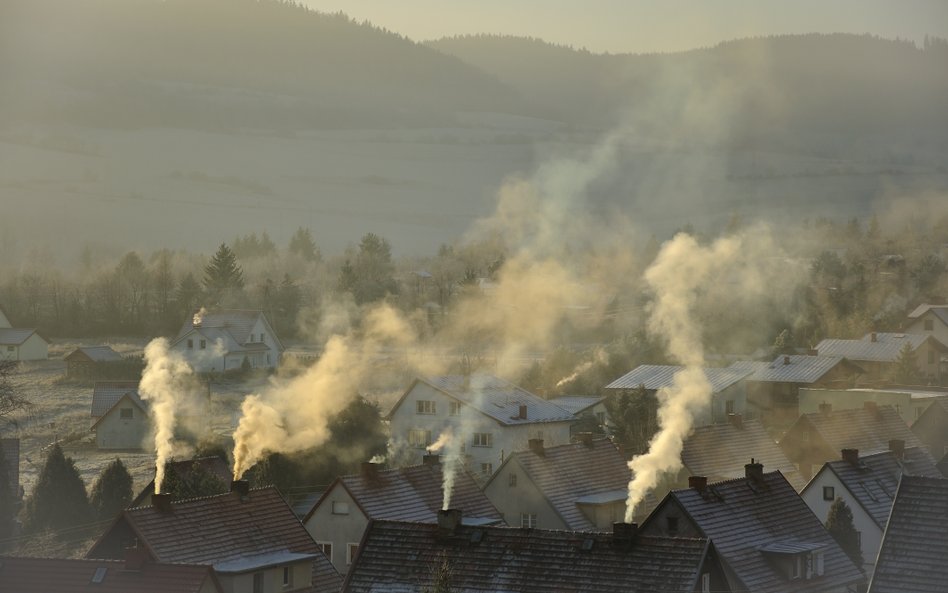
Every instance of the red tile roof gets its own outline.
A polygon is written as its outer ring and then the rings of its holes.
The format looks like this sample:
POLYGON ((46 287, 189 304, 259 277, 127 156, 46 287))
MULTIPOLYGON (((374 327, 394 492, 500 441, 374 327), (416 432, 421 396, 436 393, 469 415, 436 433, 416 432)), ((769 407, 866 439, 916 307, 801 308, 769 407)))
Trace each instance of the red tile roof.
POLYGON ((0 590, 16 593, 198 593, 207 582, 212 582, 214 591, 223 592, 210 566, 146 562, 139 570, 127 570, 123 560, 98 560, 6 557, 0 555, 0 590))

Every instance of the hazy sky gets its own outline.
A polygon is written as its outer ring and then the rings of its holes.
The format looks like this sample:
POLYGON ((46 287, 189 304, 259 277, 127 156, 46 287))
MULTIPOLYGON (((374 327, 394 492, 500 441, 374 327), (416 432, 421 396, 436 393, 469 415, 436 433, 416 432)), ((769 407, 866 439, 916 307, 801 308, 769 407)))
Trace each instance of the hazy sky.
POLYGON ((921 41, 926 33, 948 38, 948 0, 304 0, 305 4, 322 11, 342 11, 359 20, 367 19, 378 25, 420 41, 448 35, 478 33, 497 33, 539 37, 549 41, 597 51, 622 52, 672 51, 712 45, 723 40, 759 35, 814 32, 870 33, 889 38, 901 37, 921 41))

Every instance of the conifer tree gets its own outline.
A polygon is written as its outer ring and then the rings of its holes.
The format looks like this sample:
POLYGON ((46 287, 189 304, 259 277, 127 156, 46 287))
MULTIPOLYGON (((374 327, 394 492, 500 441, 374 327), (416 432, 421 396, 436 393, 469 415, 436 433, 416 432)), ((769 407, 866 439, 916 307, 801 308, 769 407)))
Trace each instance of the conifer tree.
POLYGON ((27 532, 35 532, 48 528, 56 531, 82 524, 88 521, 90 514, 86 489, 73 460, 65 456, 57 443, 51 449, 37 480, 33 493, 27 501, 24 528, 27 532))
POLYGON ((901 349, 897 360, 894 378, 896 382, 905 385, 913 384, 918 382, 919 371, 916 354, 909 343, 906 343, 901 349))
POLYGON ((90 505, 97 520, 106 520, 112 518, 129 505, 132 499, 132 478, 123 462, 117 458, 102 471, 92 489, 90 500, 90 505))
POLYGON ((860 547, 859 534, 855 527, 851 510, 842 498, 837 497, 831 505, 827 515, 826 528, 858 568, 862 568, 863 560, 860 547))
POLYGON ((244 285, 243 273, 237 262, 237 258, 233 251, 223 242, 208 265, 204 269, 205 274, 204 283, 206 289, 209 293, 218 297, 230 290, 241 290, 244 285))

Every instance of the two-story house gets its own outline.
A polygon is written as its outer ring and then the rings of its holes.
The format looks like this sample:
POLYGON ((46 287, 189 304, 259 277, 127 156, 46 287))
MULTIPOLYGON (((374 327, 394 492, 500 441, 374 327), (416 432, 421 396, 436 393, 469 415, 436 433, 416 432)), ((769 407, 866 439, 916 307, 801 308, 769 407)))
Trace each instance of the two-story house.
POLYGON ((202 373, 238 370, 247 366, 251 368, 276 368, 285 349, 262 310, 239 310, 223 309, 196 312, 186 320, 170 348, 182 354, 195 371, 202 373))
POLYGON ((550 445, 567 444, 570 440, 570 426, 577 418, 568 411, 505 380, 487 374, 416 378, 388 414, 393 445, 416 451, 414 461, 420 463, 427 448, 447 431, 460 441, 460 448, 473 475, 486 480, 512 452, 527 449, 529 439, 542 439, 550 445))

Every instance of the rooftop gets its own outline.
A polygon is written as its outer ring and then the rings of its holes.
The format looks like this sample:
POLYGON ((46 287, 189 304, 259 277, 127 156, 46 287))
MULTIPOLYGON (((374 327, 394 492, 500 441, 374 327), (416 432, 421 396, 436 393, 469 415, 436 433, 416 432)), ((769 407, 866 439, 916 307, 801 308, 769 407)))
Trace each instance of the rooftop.
POLYGON ((916 319, 921 317, 930 311, 948 326, 948 305, 943 305, 921 304, 907 316, 910 319, 916 319))
POLYGON ((138 570, 127 570, 125 560, 103 560, 40 558, 29 558, 0 556, 0 578, 4 591, 23 593, 195 593, 209 590, 204 588, 208 582, 213 584, 210 591, 222 591, 210 567, 206 565, 145 562, 138 570))
POLYGON ((913 351, 930 339, 941 349, 945 349, 944 345, 925 334, 887 333, 877 332, 868 334, 860 340, 825 339, 817 345, 816 349, 820 356, 836 356, 843 357, 856 361, 885 362, 894 362, 898 360, 902 348, 908 343, 913 351))
POLYGON ((9 345, 14 346, 22 344, 31 336, 36 333, 36 329, 20 328, 0 328, 0 345, 9 345))
MULTIPOLYGON (((178 333, 175 342, 183 337, 193 329, 199 329, 212 340, 220 337, 220 332, 227 332, 232 339, 242 346, 251 341, 250 333, 257 321, 262 317, 266 319, 262 310, 221 309, 208 311, 201 317, 200 324, 195 325, 194 321, 197 311, 186 319, 178 333)), ((279 343, 278 337, 274 334, 270 336, 279 343)))
POLYGON ((603 396, 588 396, 574 395, 572 396, 563 396, 549 399, 548 401, 564 409, 570 413, 576 415, 589 408, 605 400, 603 396))
POLYGON ((731 368, 749 370, 754 373, 746 378, 751 381, 768 382, 781 382, 810 384, 818 381, 834 368, 845 360, 843 357, 835 356, 780 355, 770 363, 739 361, 732 364, 731 368))
POLYGON ((74 358, 78 359, 84 357, 93 362, 114 362, 122 360, 122 356, 109 346, 85 346, 77 348, 63 359, 69 361, 74 358))
POLYGON ((795 432, 797 425, 808 424, 832 451, 838 452, 845 448, 857 449, 866 453, 889 450, 889 440, 898 439, 905 441, 906 447, 923 447, 923 443, 915 436, 895 409, 891 406, 873 406, 871 401, 868 407, 820 412, 813 412, 802 415, 787 433, 795 432))
MULTIPOLYGON (((648 390, 656 390, 672 386, 676 374, 685 367, 673 365, 642 365, 606 386, 606 389, 633 389, 643 386, 648 390)), ((751 375, 753 371, 749 370, 731 367, 722 368, 716 367, 706 367, 704 371, 714 393, 718 393, 751 375)))
MULTIPOLYGON (((194 469, 199 469, 216 477, 226 486, 232 480, 232 471, 227 462, 217 456, 212 456, 188 460, 173 461, 168 464, 181 480, 186 480, 194 469)), ((128 506, 135 507, 151 504, 150 499, 151 495, 154 491, 154 478, 139 493, 128 506)))
POLYGON ((93 387, 93 392, 91 414, 92 418, 98 418, 105 415, 121 398, 127 395, 137 404, 143 409, 147 409, 138 392, 138 382, 134 381, 106 381, 102 382, 96 382, 93 387))

